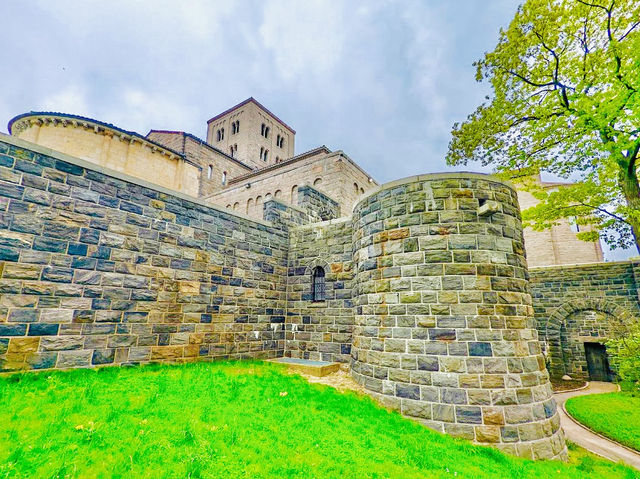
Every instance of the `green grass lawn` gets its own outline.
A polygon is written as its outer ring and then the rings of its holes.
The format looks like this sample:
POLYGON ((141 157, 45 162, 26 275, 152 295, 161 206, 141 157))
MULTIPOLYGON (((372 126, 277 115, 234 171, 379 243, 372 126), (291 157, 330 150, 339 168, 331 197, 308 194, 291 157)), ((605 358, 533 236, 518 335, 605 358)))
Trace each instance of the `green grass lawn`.
POLYGON ((630 392, 613 393, 579 396, 568 399, 565 406, 570 415, 591 429, 599 433, 636 450, 640 451, 640 397, 630 392))
POLYGON ((557 462, 534 462, 507 456, 493 449, 471 445, 437 433, 382 408, 368 398, 354 393, 342 394, 327 386, 311 385, 299 376, 285 374, 281 366, 256 362, 235 363, 205 363, 181 365, 33 373, 0 378, 0 477, 42 478, 85 477, 229 477, 280 477, 501 478, 638 478, 640 474, 577 450, 570 465, 557 462))

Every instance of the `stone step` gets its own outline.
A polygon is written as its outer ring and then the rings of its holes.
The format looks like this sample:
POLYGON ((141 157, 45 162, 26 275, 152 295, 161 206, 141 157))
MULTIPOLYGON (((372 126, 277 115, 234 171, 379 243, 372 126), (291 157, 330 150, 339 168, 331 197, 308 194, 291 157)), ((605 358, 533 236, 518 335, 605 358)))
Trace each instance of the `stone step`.
POLYGON ((277 363, 286 364, 290 370, 291 370, 318 377, 323 377, 339 370, 340 368, 340 363, 323 361, 316 361, 303 359, 283 357, 269 360, 269 361, 277 363))

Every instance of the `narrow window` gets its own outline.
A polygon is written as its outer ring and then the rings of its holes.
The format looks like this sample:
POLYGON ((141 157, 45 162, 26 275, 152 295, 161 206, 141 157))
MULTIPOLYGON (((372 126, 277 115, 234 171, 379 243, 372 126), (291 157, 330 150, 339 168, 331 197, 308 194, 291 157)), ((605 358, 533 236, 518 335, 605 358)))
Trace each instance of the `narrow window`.
POLYGON ((577 218, 575 217, 571 217, 570 216, 569 221, 570 228, 573 233, 577 233, 580 232, 580 228, 578 224, 577 223, 577 218))
POLYGON ((281 190, 276 190, 274 194, 274 198, 278 199, 281 198, 282 193, 281 190))
POLYGON ((236 211, 239 209, 239 202, 235 202, 233 206, 233 210, 236 211))
POLYGON ((217 141, 220 141, 221 139, 221 132, 219 128, 216 133, 217 139, 217 141))
POLYGON ((246 213, 249 214, 250 214, 253 207, 253 199, 251 198, 250 197, 247 201, 246 209, 246 213))
POLYGON ((231 131, 232 135, 236 133, 235 128, 235 122, 232 122, 231 127, 231 131))
POLYGON ((209 179, 210 180, 212 176, 212 168, 213 170, 211 163, 208 167, 207 174, 207 179, 209 179))
POLYGON ((292 187, 291 194, 291 204, 293 205, 297 204, 297 199, 298 187, 299 186, 295 185, 292 187))
POLYGON ((226 185, 227 179, 227 173, 225 170, 222 174, 222 185, 226 185))
POLYGON ((221 140, 225 139, 224 138, 224 128, 221 128, 221 140))
POLYGON ((260 150, 260 160, 262 160, 264 155, 264 147, 261 147, 260 150))
POLYGON ((230 156, 232 156, 233 158, 234 150, 233 146, 232 144, 229 148, 230 156))
POLYGON ((265 132, 265 138, 268 138, 269 137, 269 133, 270 129, 269 127, 266 127, 265 132))
POLYGON ((267 150, 265 150, 264 155, 264 159, 262 159, 266 162, 268 159, 268 155, 269 151, 267 150))
POLYGON ((357 195, 359 192, 359 188, 357 184, 358 183, 355 183, 353 184, 355 192, 357 195))
POLYGON ((325 301, 325 270, 321 267, 314 267, 312 274, 312 302, 320 302, 325 301))
POLYGON ((266 126, 264 123, 261 126, 261 135, 264 136, 265 136, 265 132, 266 126))
POLYGON ((240 130, 240 122, 238 119, 236 122, 236 132, 237 134, 240 130))

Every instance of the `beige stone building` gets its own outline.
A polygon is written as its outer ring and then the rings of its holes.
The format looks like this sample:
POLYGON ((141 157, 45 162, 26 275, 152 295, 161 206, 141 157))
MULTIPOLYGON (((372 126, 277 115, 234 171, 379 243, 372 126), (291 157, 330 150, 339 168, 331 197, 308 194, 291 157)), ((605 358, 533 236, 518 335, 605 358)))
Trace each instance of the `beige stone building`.
MULTIPOLYGON (((298 192, 301 187, 311 187, 335 202, 340 216, 349 216, 357 200, 379 184, 342 151, 332 151, 324 145, 300 154, 295 154, 295 131, 252 97, 244 101, 213 117, 207 123, 206 141, 184 131, 152 130, 145 136, 93 119, 63 113, 33 112, 17 116, 9 122, 9 132, 18 138, 89 161, 103 167, 121 172, 163 187, 202 199, 209 203, 228 208, 239 214, 262 219, 264 202, 273 199, 295 207, 298 201, 298 192)), ((529 265, 534 266, 599 262, 604 259, 599 243, 587 243, 577 239, 577 226, 564 222, 546 231, 525 230, 525 241, 529 265)), ((530 193, 519 191, 519 200, 522 209, 532 206, 536 201, 530 193)), ((550 183, 549 188, 559 186, 550 183)))
MULTIPOLYGON (((530 228, 525 228, 524 235, 528 262, 530 267, 560 265, 594 263, 603 261, 603 252, 599 242, 587 242, 579 240, 576 235, 585 227, 572 222, 560 221, 558 225, 542 231, 535 231, 530 228)), ((530 192, 519 190, 518 195, 519 203, 522 210, 532 207, 538 202, 530 192)), ((563 183, 545 182, 537 180, 546 190, 561 187, 563 183)))

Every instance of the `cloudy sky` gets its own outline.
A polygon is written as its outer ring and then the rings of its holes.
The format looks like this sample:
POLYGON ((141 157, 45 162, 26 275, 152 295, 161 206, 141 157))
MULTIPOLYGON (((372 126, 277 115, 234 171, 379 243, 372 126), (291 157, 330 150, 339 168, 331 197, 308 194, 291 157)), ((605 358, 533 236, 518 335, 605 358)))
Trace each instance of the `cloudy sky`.
MULTIPOLYGON (((326 1, 248 0, 147 0, 44 0, 40 1, 2 0, 0 7, 3 75, 0 97, 0 131, 6 132, 6 123, 15 115, 32 110, 51 110, 87 116, 144 134, 151 128, 181 130, 205 137, 207 119, 252 95, 297 131, 296 152, 301 152, 323 144, 332 149, 342 149, 381 183, 414 174, 447 170, 444 158, 452 125, 472 112, 487 92, 487 85, 476 83, 472 63, 495 46, 500 28, 508 26, 519 0, 326 1)), ((468 165, 470 170, 481 171, 480 165, 468 165)))

